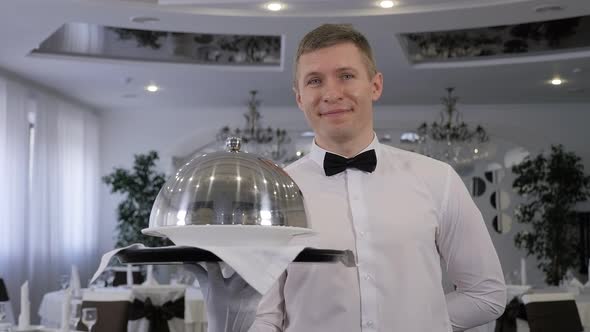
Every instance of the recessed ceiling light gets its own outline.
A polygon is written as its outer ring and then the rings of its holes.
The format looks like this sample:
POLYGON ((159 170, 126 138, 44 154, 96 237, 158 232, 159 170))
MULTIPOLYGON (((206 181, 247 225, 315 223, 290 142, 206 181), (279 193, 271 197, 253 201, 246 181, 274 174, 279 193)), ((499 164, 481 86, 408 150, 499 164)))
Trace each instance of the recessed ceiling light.
POLYGON ((284 7, 284 5, 278 2, 271 2, 266 5, 266 8, 271 11, 279 11, 283 9, 284 7))
POLYGON ((156 17, 141 16, 137 16, 135 17, 131 17, 130 20, 131 22, 138 23, 143 23, 141 24, 148 23, 156 22, 160 21, 160 19, 156 17))
POLYGON ((392 1, 387 0, 383 1, 380 1, 379 6, 383 8, 391 8, 395 6, 395 3, 392 1))
POLYGON ((565 8, 564 6, 555 4, 544 4, 546 5, 542 5, 534 7, 534 11, 538 13, 544 13, 560 11, 564 10, 565 8))
POLYGON ((145 89, 150 92, 156 92, 160 89, 159 88, 158 86, 154 84, 151 84, 147 86, 146 85, 145 89))
POLYGON ((559 78, 555 78, 553 79, 549 82, 553 85, 560 85, 564 82, 559 78))

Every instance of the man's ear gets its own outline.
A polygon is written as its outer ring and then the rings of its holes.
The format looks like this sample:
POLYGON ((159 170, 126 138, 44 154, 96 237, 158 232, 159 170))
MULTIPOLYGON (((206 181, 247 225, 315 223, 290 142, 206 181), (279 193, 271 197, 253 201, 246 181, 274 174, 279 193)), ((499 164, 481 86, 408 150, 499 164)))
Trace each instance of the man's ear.
POLYGON ((303 110, 302 106, 301 97, 301 93, 300 95, 299 91, 296 86, 293 86, 292 88, 295 95, 296 101, 297 104, 300 110, 303 110))
POLYGON ((382 73, 378 72, 377 72, 371 81, 372 87, 372 99, 373 101, 377 101, 380 97, 383 91, 383 77, 382 73))

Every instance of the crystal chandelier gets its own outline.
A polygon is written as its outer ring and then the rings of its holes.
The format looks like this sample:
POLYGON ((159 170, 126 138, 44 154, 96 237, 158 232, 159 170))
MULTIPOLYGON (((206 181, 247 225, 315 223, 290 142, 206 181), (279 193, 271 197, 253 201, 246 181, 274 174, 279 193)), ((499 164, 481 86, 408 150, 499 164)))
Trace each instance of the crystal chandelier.
POLYGON ((417 129, 416 141, 418 144, 418 152, 436 159, 444 161, 456 168, 468 167, 475 161, 489 157, 488 145, 489 137, 485 129, 479 125, 474 129, 470 128, 462 119, 462 114, 457 110, 456 105, 458 97, 453 96, 454 88, 447 88, 447 96, 441 98, 444 109, 440 114, 440 121, 429 124, 425 122, 417 129))
POLYGON ((250 93, 251 97, 248 103, 248 112, 244 113, 247 125, 243 128, 235 128, 233 129, 228 126, 223 127, 218 133, 216 138, 219 143, 224 144, 226 139, 231 136, 236 137, 240 137, 242 142, 242 150, 248 152, 255 153, 270 159, 280 164, 284 164, 292 160, 294 155, 292 152, 291 139, 286 130, 278 128, 274 129, 269 126, 268 128, 262 128, 259 123, 262 117, 258 110, 260 102, 256 97, 257 91, 253 89, 250 93))

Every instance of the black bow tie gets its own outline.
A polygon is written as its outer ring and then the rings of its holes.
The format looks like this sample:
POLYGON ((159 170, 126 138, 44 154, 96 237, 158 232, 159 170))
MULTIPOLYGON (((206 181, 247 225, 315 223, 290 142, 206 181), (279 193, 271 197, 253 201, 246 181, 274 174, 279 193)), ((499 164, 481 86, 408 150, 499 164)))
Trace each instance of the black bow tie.
POLYGON ((331 176, 339 173, 344 171, 348 168, 354 168, 371 173, 375 170, 377 161, 376 156, 375 150, 372 149, 364 152, 352 158, 346 158, 332 153, 326 152, 323 165, 326 176, 331 176))

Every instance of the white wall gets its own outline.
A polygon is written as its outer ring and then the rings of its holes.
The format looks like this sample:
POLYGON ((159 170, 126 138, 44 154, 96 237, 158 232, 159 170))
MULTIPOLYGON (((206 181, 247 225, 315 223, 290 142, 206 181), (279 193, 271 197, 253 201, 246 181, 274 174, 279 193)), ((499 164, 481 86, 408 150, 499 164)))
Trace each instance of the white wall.
MULTIPOLYGON (((159 152, 161 157, 160 170, 169 171, 171 156, 189 153, 203 144, 210 142, 219 128, 225 125, 242 126, 245 107, 238 108, 216 109, 166 110, 108 111, 101 114, 101 174, 110 173, 113 167, 131 167, 134 154, 155 150, 159 152)), ((543 149, 548 150, 551 144, 561 143, 582 157, 587 173, 590 173, 590 147, 586 142, 590 140, 587 127, 590 122, 590 104, 544 104, 540 105, 459 105, 466 122, 483 124, 493 138, 524 147, 535 154, 543 149)), ((413 130, 422 122, 436 120, 441 105, 411 106, 386 106, 378 105, 375 112, 376 128, 392 128, 413 130)), ((520 229, 521 225, 514 225, 511 232, 505 235, 497 234, 490 225, 492 216, 482 205, 482 210, 506 274, 518 268, 519 259, 524 255, 513 246, 514 233, 520 229)), ((104 185, 101 194, 101 219, 103 223, 100 232, 100 245, 104 252, 113 247, 114 228, 116 223, 116 206, 121 198, 111 195, 104 185)), ((264 124, 295 130, 307 129, 303 114, 294 106, 273 109, 261 107, 264 124)), ((529 272, 530 280, 536 284, 542 283, 543 275, 537 271, 529 272)), ((535 261, 530 257, 526 263, 534 270, 535 261)), ((486 204, 487 200, 475 200, 479 204, 486 204)))

